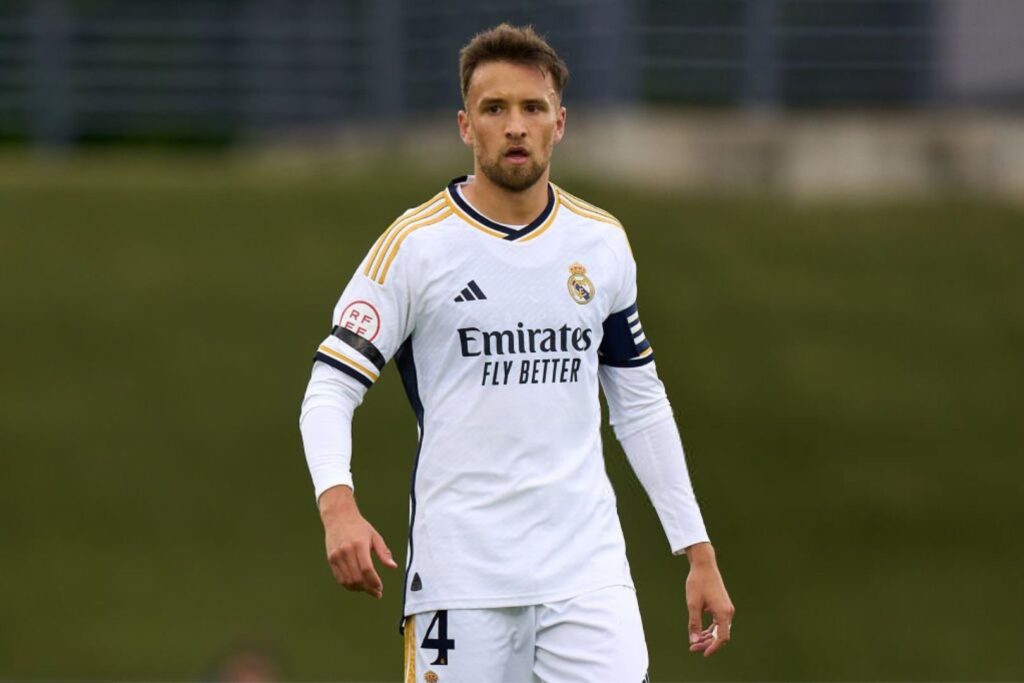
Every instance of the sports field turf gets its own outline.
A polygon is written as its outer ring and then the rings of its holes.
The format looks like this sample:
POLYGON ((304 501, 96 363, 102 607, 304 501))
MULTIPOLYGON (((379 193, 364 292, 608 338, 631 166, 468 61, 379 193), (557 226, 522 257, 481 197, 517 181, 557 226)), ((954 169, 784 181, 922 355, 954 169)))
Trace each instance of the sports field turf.
MULTIPOLYGON (((382 604, 332 584, 298 436, 297 410, 314 348, 329 328, 333 302, 366 249, 394 216, 438 190, 449 174, 341 173, 325 169, 275 168, 207 157, 102 157, 49 165, 10 155, 0 158, 0 453, 0 679, 198 679, 221 649, 241 638, 273 643, 294 680, 398 680, 401 664, 399 573, 387 573, 382 604)), ((1024 210, 980 201, 791 204, 775 200, 651 195, 556 177, 568 189, 615 213, 627 226, 640 267, 640 310, 681 425, 694 479, 737 611, 733 646, 708 662, 685 654, 684 561, 670 556, 657 521, 609 432, 607 462, 617 491, 657 680, 1005 680, 1022 678, 1024 488, 1024 210)), ((392 369, 356 414, 354 470, 363 513, 404 556, 407 487, 416 426, 392 369)))

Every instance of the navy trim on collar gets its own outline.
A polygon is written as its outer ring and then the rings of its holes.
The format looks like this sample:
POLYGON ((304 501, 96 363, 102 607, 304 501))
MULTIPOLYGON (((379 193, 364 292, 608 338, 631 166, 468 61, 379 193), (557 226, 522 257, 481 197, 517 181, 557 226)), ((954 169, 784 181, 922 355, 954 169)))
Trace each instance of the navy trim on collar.
POLYGON ((462 176, 451 181, 447 188, 449 195, 459 208, 476 221, 491 229, 499 232, 506 236, 502 239, 513 241, 526 236, 542 225, 551 214, 554 209, 556 200, 554 190, 549 182, 547 189, 548 201, 546 207, 536 218, 527 225, 519 229, 514 229, 496 222, 479 213, 463 198, 457 189, 457 186, 467 181, 469 176, 462 176))

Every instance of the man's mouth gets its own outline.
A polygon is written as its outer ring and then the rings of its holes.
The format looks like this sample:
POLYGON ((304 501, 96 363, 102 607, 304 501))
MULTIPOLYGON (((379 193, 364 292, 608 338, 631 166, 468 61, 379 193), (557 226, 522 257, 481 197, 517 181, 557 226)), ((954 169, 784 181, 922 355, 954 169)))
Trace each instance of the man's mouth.
POLYGON ((504 157, 511 162, 517 164, 525 163, 529 157, 529 153, 524 147, 518 146, 513 146, 506 150, 504 157))

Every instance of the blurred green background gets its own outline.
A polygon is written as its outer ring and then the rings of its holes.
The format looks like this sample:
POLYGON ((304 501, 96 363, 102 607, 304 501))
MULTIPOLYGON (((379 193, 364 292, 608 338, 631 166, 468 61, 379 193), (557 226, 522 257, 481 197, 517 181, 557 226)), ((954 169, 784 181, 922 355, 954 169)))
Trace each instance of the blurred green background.
MULTIPOLYGON (((401 671, 400 574, 386 574, 383 603, 343 591, 331 579, 296 425, 314 347, 328 330, 334 301, 367 248, 397 213, 422 201, 463 168, 429 174, 395 173, 396 163, 355 173, 314 166, 279 167, 232 156, 95 153, 50 161, 10 154, 0 157, 0 347, 3 368, 0 419, 0 680, 106 679, 197 680, 230 643, 252 640, 271 644, 290 680, 398 680, 401 671)), ((606 450, 645 620, 653 680, 1021 680, 1024 435, 1024 208, 968 198, 860 203, 658 194, 560 177, 555 181, 616 214, 627 226, 640 266, 640 306, 681 426, 693 477, 737 612, 733 645, 707 662, 685 653, 684 560, 670 555, 657 519, 609 431, 606 450)), ((398 554, 404 555, 408 479, 416 425, 391 368, 356 415, 354 468, 362 510, 398 554)))

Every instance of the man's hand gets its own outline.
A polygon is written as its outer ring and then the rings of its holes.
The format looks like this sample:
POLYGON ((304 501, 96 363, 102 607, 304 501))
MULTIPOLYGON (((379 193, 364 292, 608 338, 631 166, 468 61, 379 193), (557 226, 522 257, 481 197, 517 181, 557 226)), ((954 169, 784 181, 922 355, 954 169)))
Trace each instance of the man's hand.
POLYGON ((380 600, 383 593, 383 584, 374 567, 371 550, 384 565, 394 569, 398 566, 380 534, 362 517, 356 505, 352 490, 346 486, 337 486, 329 489, 320 496, 318 504, 325 531, 325 541, 328 561, 336 580, 349 591, 364 591, 380 600))
POLYGON ((686 552, 690 563, 690 571, 686 581, 686 598, 689 615, 689 639, 691 652, 703 652, 705 657, 709 657, 724 646, 730 639, 731 626, 735 609, 725 588, 723 580, 718 569, 713 548, 710 543, 699 543, 687 548, 686 552), (711 624, 705 629, 703 625, 703 612, 709 612, 712 616, 711 624))

